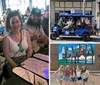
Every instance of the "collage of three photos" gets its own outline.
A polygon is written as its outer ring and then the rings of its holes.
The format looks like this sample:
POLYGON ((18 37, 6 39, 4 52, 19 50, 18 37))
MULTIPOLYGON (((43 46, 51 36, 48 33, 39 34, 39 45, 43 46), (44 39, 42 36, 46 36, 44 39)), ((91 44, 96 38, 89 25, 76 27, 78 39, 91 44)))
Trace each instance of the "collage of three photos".
POLYGON ((100 85, 100 30, 100 0, 0 0, 0 85, 100 85))

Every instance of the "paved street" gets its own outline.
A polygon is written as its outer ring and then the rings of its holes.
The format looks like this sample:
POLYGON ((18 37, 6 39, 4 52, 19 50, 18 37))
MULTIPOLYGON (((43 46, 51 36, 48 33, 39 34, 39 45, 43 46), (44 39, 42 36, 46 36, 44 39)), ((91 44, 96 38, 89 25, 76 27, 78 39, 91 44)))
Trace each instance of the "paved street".
MULTIPOLYGON (((89 80, 88 81, 88 85, 100 85, 100 73, 90 73, 89 80)), ((54 73, 52 71, 51 73, 50 77, 51 75, 50 81, 50 85, 58 85, 56 80, 54 76, 54 73)))
MULTIPOLYGON (((72 41, 77 42, 84 42, 86 41, 82 40, 82 38, 78 36, 72 36, 74 37, 70 36, 63 36, 63 39, 61 36, 59 39, 59 37, 55 40, 49 40, 52 42, 59 42, 57 41, 70 42, 72 41)), ((91 40, 87 42, 100 42, 100 32, 98 36, 97 35, 93 35, 91 36, 91 40)))
MULTIPOLYGON (((56 40, 49 40, 52 42, 59 42, 57 41, 70 42, 72 41, 77 42, 86 42, 79 37, 65 37, 67 38, 63 38, 61 39, 57 38, 56 40)), ((92 36, 90 41, 87 42, 100 42, 100 36, 96 37, 98 36, 92 36)))

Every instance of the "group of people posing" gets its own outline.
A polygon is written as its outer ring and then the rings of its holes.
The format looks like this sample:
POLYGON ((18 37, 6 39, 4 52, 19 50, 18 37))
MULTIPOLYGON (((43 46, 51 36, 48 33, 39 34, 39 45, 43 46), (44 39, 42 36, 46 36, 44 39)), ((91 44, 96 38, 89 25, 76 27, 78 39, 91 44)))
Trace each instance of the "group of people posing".
POLYGON ((76 67, 70 67, 69 65, 65 66, 64 65, 60 65, 59 69, 55 72, 55 76, 59 84, 60 85, 87 85, 87 83, 89 76, 89 72, 86 68, 86 66, 82 66, 81 68, 78 64, 76 67))

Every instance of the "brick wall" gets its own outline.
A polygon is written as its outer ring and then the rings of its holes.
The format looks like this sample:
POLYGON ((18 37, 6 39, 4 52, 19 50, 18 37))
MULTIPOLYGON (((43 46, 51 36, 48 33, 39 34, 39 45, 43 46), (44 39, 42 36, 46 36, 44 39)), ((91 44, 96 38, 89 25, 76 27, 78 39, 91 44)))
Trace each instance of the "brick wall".
MULTIPOLYGON (((56 44, 51 44, 50 55, 50 60, 51 58, 50 63, 50 67, 51 71, 54 71, 58 69, 59 68, 58 57, 58 45, 56 44)), ((88 68, 86 69, 93 70, 100 70, 100 61, 98 55, 100 55, 100 44, 96 44, 96 51, 95 49, 96 60, 95 58, 96 63, 94 64, 88 65, 86 64, 87 65, 83 64, 88 68)), ((77 66, 75 64, 73 65, 69 65, 72 66, 77 66)))

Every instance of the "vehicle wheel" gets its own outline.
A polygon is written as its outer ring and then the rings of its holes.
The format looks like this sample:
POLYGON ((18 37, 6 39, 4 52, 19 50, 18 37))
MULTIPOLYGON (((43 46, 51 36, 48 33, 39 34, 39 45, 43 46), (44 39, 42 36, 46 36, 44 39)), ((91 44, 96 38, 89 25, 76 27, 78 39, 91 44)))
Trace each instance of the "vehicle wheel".
POLYGON ((89 41, 90 39, 90 35, 88 33, 84 33, 82 36, 82 39, 85 41, 89 41))
POLYGON ((50 36, 50 37, 52 40, 56 40, 57 36, 57 35, 54 31, 50 36))

